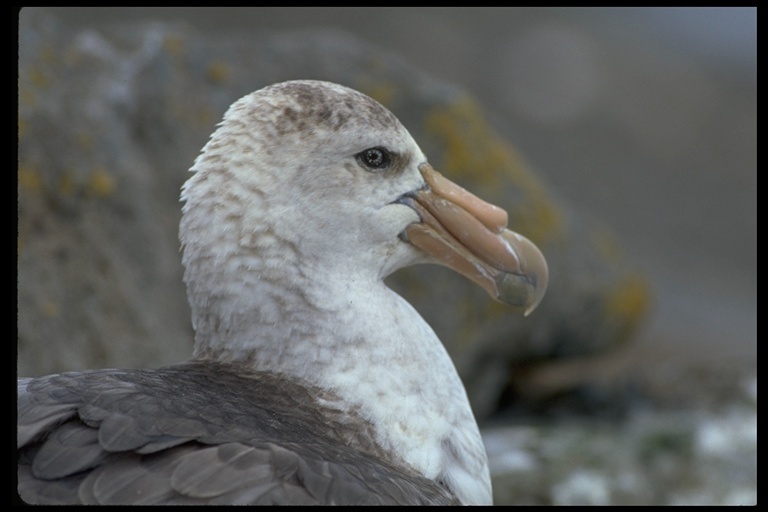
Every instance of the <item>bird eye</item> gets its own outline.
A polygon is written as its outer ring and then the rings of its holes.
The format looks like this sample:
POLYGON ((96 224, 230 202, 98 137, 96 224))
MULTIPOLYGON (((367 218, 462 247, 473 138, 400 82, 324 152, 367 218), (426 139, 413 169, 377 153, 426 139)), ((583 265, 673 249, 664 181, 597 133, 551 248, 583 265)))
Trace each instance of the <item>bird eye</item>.
POLYGON ((389 166, 391 162, 391 154, 386 150, 379 147, 375 147, 367 149, 356 155, 361 164, 372 170, 378 170, 383 169, 389 166))

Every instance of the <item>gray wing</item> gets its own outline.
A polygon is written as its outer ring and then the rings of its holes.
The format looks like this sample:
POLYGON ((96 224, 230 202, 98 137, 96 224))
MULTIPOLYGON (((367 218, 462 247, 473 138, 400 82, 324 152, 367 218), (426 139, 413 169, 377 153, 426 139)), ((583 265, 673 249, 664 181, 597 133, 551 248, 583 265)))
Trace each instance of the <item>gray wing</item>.
POLYGON ((457 503, 454 497, 438 484, 390 462, 371 449, 364 431, 347 418, 318 406, 313 391, 271 374, 243 376, 228 366, 205 363, 192 363, 155 370, 104 370, 69 373, 19 381, 18 408, 18 493, 26 503, 55 504, 444 504, 457 503))

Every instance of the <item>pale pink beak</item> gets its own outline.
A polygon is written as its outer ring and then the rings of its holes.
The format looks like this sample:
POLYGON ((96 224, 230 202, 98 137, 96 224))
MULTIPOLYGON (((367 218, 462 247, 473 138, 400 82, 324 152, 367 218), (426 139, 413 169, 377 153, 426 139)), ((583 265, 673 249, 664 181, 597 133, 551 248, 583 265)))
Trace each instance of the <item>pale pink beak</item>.
POLYGON ((419 214, 422 222, 409 225, 404 232, 404 237, 411 243, 434 258, 440 263, 456 271, 483 287, 491 297, 503 303, 522 308, 526 316, 539 305, 546 291, 548 280, 548 267, 543 254, 532 242, 523 236, 507 229, 507 213, 502 209, 486 202, 444 177, 425 162, 418 167, 428 186, 404 197, 400 201, 410 206, 419 214))

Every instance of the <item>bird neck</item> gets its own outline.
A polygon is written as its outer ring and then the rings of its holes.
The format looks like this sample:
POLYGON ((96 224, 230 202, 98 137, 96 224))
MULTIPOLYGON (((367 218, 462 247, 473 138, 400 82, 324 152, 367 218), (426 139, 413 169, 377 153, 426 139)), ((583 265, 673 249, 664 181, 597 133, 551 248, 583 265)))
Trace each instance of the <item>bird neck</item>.
POLYGON ((279 373, 334 392, 340 401, 333 406, 354 411, 371 422, 377 444, 428 478, 442 482, 466 503, 489 503, 491 498, 486 453, 463 386, 451 359, 436 335, 411 305, 384 285, 380 279, 366 274, 322 275, 321 269, 290 265, 291 254, 270 255, 270 250, 260 250, 258 258, 245 258, 242 253, 225 257, 185 258, 188 290, 196 335, 195 358, 246 364, 250 370, 279 373), (214 261, 225 262, 212 272, 209 267, 214 261))

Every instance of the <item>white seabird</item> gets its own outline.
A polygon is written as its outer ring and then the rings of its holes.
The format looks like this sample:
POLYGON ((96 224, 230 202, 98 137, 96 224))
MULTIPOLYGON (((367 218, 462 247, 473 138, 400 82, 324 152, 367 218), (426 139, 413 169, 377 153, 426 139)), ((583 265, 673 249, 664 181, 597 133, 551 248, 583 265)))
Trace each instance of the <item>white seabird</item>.
POLYGON ((430 262, 445 264, 483 286, 495 298, 529 312, 539 304, 547 285, 547 267, 541 252, 525 238, 506 229, 506 213, 468 193, 433 170, 408 132, 390 112, 369 97, 339 85, 316 81, 291 81, 260 89, 233 104, 195 162, 182 192, 183 208, 180 236, 196 344, 191 362, 153 370, 94 370, 18 380, 18 492, 29 503, 182 504, 491 504, 492 494, 486 454, 466 393, 452 362, 437 336, 416 311, 382 282, 387 275, 407 265, 430 262))

